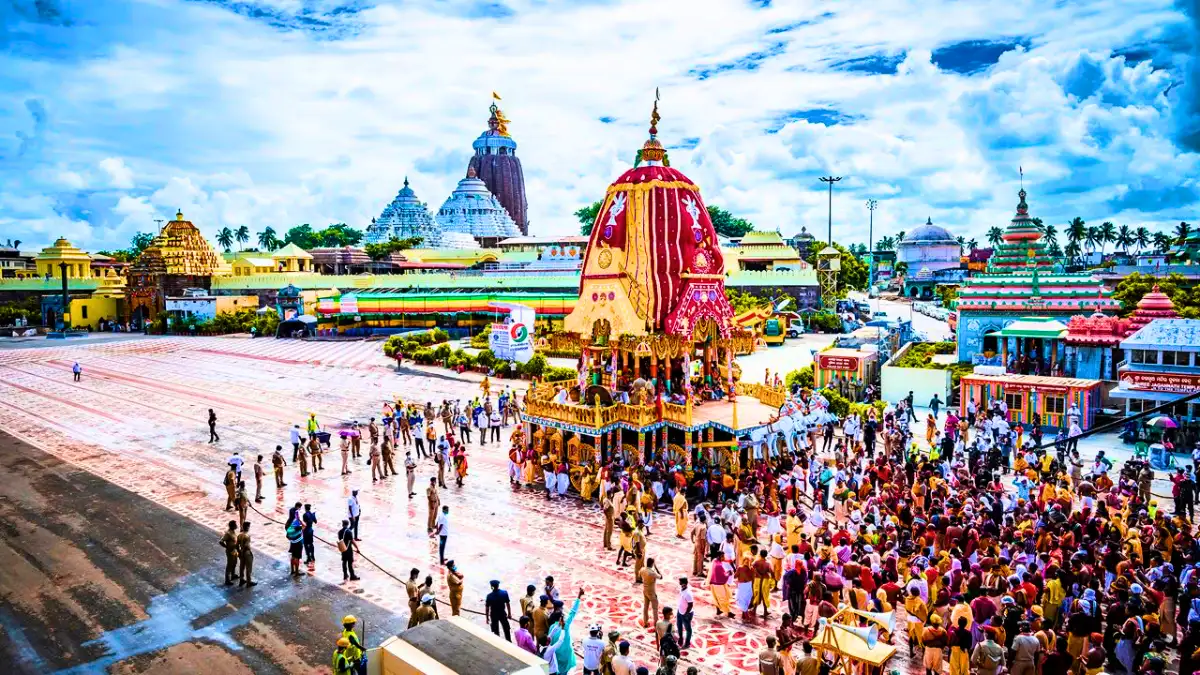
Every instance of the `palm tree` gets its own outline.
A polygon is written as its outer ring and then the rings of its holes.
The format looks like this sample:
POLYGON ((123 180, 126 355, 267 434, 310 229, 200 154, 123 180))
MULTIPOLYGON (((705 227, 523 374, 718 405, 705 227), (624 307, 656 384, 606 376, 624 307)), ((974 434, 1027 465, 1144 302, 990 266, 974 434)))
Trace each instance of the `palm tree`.
POLYGON ((257 239, 259 246, 268 251, 272 251, 278 248, 278 240, 275 232, 273 228, 269 226, 259 234, 257 239))
POLYGON ((1157 232, 1153 234, 1152 239, 1156 250, 1161 253, 1165 253, 1170 249, 1173 244, 1174 240, 1171 235, 1161 232, 1157 232))
POLYGON ((244 244, 250 240, 250 233, 247 225, 242 225, 235 231, 234 236, 239 244, 239 249, 244 244))
POLYGON ((970 252, 974 252, 978 247, 978 243, 976 239, 972 238, 966 243, 967 247, 970 252))
POLYGON ((1079 257, 1081 250, 1078 242, 1073 240, 1068 242, 1068 243, 1064 249, 1064 253, 1073 260, 1079 257))
POLYGON ((1063 252, 1057 241, 1050 241, 1047 246, 1047 251, 1050 256, 1057 258, 1062 256, 1063 252))
POLYGON ((1030 219, 1031 224, 1038 229, 1038 231, 1044 233, 1045 229, 1044 221, 1039 217, 1035 217, 1030 219))
POLYGON ((1101 224, 1097 229, 1098 239, 1098 244, 1100 245, 1102 256, 1104 253, 1105 244, 1115 242, 1116 238, 1116 228, 1113 223, 1106 221, 1101 224))
POLYGON ((876 248, 880 251, 890 251, 894 249, 895 245, 895 239, 890 236, 884 236, 877 244, 876 248))
POLYGON ((1085 221, 1079 217, 1075 217, 1068 223, 1066 232, 1069 243, 1076 243, 1076 251, 1086 238, 1087 230, 1085 221))
POLYGON ((998 247, 1003 240, 1003 231, 998 227, 994 226, 987 231, 986 237, 989 243, 994 247, 998 247))
POLYGON ((1118 229, 1115 238, 1116 247, 1123 252, 1127 253, 1130 246, 1134 244, 1135 240, 1134 234, 1128 225, 1122 224, 1118 229))
POLYGON ((233 231, 229 227, 225 226, 219 231, 216 237, 217 242, 224 250, 227 254, 229 252, 233 244, 235 236, 233 231))
POLYGON ((897 244, 898 244, 904 240, 906 232, 902 230, 898 232, 895 238, 897 244))
POLYGON ((1176 245, 1182 246, 1188 238, 1192 231, 1191 225, 1185 222, 1182 222, 1176 227, 1175 232, 1176 245))
POLYGON ((1058 249, 1057 230, 1053 224, 1043 226, 1043 237, 1048 247, 1052 249, 1058 249))
POLYGON ((1148 229, 1144 226, 1138 226, 1134 232, 1134 240, 1137 246, 1139 252, 1144 251, 1148 246, 1151 240, 1151 235, 1148 229))
POLYGON ((1102 236, 1100 232, 1100 228, 1096 226, 1091 226, 1086 229, 1084 240, 1085 247, 1089 250, 1094 250, 1098 243, 1102 240, 1102 236))
POLYGON ((960 235, 956 239, 957 242, 960 248, 960 256, 961 256, 966 245, 966 242, 964 237, 960 235))

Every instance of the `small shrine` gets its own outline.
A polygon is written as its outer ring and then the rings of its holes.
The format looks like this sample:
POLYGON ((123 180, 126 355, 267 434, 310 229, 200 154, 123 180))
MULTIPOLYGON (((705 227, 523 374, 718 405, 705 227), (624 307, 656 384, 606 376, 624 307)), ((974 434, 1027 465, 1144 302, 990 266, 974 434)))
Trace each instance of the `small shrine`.
POLYGON ((1155 284, 1150 293, 1148 293, 1139 301, 1135 310, 1128 320, 1123 337, 1129 337, 1156 319, 1169 319, 1180 318, 1171 299, 1166 294, 1162 292, 1158 284, 1155 284))
POLYGON ((1005 232, 1004 241, 989 260, 987 273, 969 278, 960 289, 954 305, 957 315, 958 358, 960 362, 995 363, 1001 351, 999 331, 1025 316, 1035 315, 1067 322, 1073 317, 1095 311, 1117 312, 1121 307, 1097 278, 1088 273, 1067 274, 1057 271, 1054 259, 1048 255, 1042 236, 1030 218, 1026 190, 1019 191, 1017 213, 1005 232))
POLYGON ((547 461, 568 463, 577 490, 580 476, 615 459, 635 467, 659 458, 689 470, 694 466, 734 468, 751 460, 739 438, 775 417, 786 398, 784 391, 742 382, 734 356, 753 350, 754 336, 738 329, 724 291, 725 265, 716 232, 696 184, 669 163, 665 148, 657 138, 658 103, 651 114, 650 136, 638 153, 635 165, 610 184, 598 212, 583 262, 578 301, 553 341, 559 347, 580 351, 577 379, 539 384, 527 396, 524 434, 547 461))

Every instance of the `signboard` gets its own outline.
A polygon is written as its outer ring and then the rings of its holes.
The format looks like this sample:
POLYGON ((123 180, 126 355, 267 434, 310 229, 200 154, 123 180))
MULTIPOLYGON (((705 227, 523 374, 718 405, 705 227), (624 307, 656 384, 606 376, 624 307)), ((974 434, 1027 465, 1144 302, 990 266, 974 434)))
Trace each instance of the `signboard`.
POLYGON ((347 314, 356 314, 359 312, 357 304, 357 297, 354 295, 343 295, 340 299, 340 313, 344 315, 347 314))
POLYGON ((1120 388, 1136 390, 1175 393, 1192 393, 1200 390, 1200 375, 1176 373, 1148 372, 1125 372, 1120 374, 1120 388))
POLYGON ((491 307, 510 310, 504 322, 493 323, 489 337, 489 348, 498 359, 523 363, 528 362, 534 353, 534 349, 532 333, 535 325, 535 310, 529 306, 513 303, 489 302, 491 307))
POLYGON ((823 370, 857 371, 859 367, 859 358, 851 356, 843 356, 825 355, 823 354, 819 356, 819 367, 823 370))

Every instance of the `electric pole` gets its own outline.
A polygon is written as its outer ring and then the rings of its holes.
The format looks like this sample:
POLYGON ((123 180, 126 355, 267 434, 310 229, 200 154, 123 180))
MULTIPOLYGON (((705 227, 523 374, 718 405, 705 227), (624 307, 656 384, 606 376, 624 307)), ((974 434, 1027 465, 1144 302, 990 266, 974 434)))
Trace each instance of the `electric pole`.
POLYGON ((873 286, 874 264, 873 218, 873 213, 877 206, 877 200, 873 199, 868 199, 866 205, 870 213, 868 245, 869 261, 868 289, 868 296, 873 286))
POLYGON ((828 183, 829 189, 829 206, 828 229, 828 245, 832 245, 832 192, 834 183, 839 182, 843 178, 831 176, 820 177, 819 180, 822 182, 828 183))

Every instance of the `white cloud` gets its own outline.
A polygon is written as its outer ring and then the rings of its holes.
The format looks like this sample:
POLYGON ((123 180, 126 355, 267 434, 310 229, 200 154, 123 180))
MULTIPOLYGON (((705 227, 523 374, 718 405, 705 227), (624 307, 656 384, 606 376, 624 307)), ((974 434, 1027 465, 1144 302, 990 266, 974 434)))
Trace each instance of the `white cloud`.
POLYGON ((121 158, 108 157, 99 162, 99 166, 108 176, 109 185, 114 188, 126 190, 134 188, 133 172, 124 162, 121 158))
POLYGON ((472 140, 485 128, 490 91, 500 91, 525 169, 533 232, 564 235, 576 227, 571 211, 602 196, 605 186, 627 167, 644 139, 653 89, 662 89, 660 137, 672 147, 672 162, 700 184, 708 202, 722 204, 766 229, 824 231, 828 198, 815 176, 828 172, 846 176, 834 193, 834 217, 845 240, 866 240, 866 198, 880 198, 875 235, 911 228, 928 217, 970 238, 1012 217, 1018 166, 1025 167, 1034 213, 1054 223, 1074 216, 1160 226, 1193 216, 1196 157, 1175 145, 1176 112, 1166 91, 1182 73, 1111 55, 1130 45, 1161 43, 1164 32, 1185 23, 1169 0, 1102 0, 1086 3, 885 0, 824 15, 806 4, 695 0, 684 13, 671 4, 629 0, 606 3, 509 2, 510 16, 485 2, 382 2, 376 8, 332 14, 338 3, 291 0, 236 3, 127 2, 131 18, 84 16, 112 40, 66 64, 47 55, 0 55, 0 64, 16 83, 0 113, 0 158, 19 146, 35 158, 0 166, 9 196, 0 195, 0 227, 36 239, 52 223, 85 223, 88 241, 121 246, 147 223, 180 209, 210 235, 225 225, 284 231, 293 224, 343 222, 362 228, 393 197, 406 174, 420 197, 435 210, 462 176, 472 140), (1020 44, 972 76, 956 72, 944 47, 955 44, 970 59, 970 41, 1020 44), (36 173, 33 162, 55 169, 36 173))

